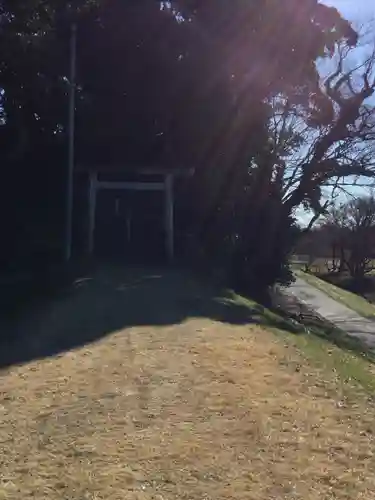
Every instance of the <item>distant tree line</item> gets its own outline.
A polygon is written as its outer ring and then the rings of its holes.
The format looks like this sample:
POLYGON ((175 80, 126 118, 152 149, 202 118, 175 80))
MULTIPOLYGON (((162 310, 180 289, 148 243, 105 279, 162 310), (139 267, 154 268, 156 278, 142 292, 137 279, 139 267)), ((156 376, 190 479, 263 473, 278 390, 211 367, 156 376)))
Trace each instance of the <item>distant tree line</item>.
POLYGON ((338 187, 343 180, 374 176, 371 159, 375 125, 373 110, 368 100, 374 93, 373 58, 369 56, 359 66, 350 55, 364 39, 335 9, 311 0, 244 0, 170 1, 82 0, 72 3, 59 0, 10 0, 2 2, 0 32, 1 143, 3 240, 1 257, 2 269, 58 259, 62 256, 67 128, 67 107, 70 25, 73 20, 78 25, 78 58, 76 163, 132 163, 194 166, 196 172, 177 201, 183 214, 183 229, 190 236, 189 257, 204 267, 220 269, 228 282, 238 287, 261 291, 276 282, 291 279, 288 260, 300 234, 295 217, 296 208, 305 206, 318 218, 325 210, 323 191, 328 184, 338 187), (317 69, 316 61, 328 62, 329 70, 324 74, 317 69))
POLYGON ((297 247, 297 252, 307 256, 306 271, 310 270, 316 260, 323 258, 326 262, 326 273, 346 273, 358 282, 375 269, 375 198, 371 195, 365 195, 332 207, 316 228, 305 234, 299 241, 297 247))

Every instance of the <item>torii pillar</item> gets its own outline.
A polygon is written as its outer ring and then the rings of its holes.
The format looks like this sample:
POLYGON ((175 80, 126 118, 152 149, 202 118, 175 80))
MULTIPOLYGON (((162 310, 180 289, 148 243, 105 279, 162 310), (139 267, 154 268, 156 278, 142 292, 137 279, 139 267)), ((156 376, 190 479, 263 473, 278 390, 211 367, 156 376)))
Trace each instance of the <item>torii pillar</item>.
POLYGON ((97 171, 91 171, 89 175, 88 204, 88 237, 87 250, 89 255, 93 255, 94 251, 94 241, 96 214, 97 193, 99 189, 115 189, 154 191, 164 191, 164 212, 165 244, 166 252, 169 262, 173 262, 175 253, 174 246, 174 174, 168 173, 164 175, 164 182, 134 182, 98 181, 97 171))

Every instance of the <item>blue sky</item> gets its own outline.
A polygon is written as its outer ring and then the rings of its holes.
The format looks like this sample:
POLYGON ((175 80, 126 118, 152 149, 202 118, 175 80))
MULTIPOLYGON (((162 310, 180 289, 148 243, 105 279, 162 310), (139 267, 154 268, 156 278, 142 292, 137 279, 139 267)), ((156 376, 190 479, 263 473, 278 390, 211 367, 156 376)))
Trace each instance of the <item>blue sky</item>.
MULTIPOLYGON (((375 0, 322 0, 322 3, 336 7, 341 12, 342 16, 352 22, 354 26, 360 26, 375 23, 375 0)), ((354 195, 358 194, 361 195, 367 189, 359 188, 352 188, 351 191, 354 195)), ((365 57, 365 51, 363 51, 363 57, 365 57)))
POLYGON ((375 1, 373 0, 322 0, 322 3, 336 7, 342 14, 345 18, 355 23, 362 23, 371 20, 375 18, 375 1))
MULTIPOLYGON (((375 0, 321 0, 321 3, 336 7, 340 12, 344 18, 349 20, 356 27, 360 27, 364 25, 373 24, 375 25, 375 0)), ((307 224, 311 218, 311 214, 306 212, 301 208, 297 210, 297 217, 302 224, 307 224)), ((352 195, 359 195, 368 194, 369 190, 365 188, 356 187, 352 187, 348 189, 352 195)), ((340 196, 340 201, 344 201, 347 199, 345 195, 340 196)), ((358 57, 361 58, 361 52, 358 52, 358 57)), ((365 57, 365 51, 363 51, 363 57, 365 57)))

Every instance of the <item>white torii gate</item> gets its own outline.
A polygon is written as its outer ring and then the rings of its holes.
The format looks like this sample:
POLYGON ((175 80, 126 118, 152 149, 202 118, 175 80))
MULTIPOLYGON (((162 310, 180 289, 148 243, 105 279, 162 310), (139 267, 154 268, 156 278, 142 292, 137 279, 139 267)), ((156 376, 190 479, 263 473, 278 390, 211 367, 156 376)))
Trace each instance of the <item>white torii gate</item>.
POLYGON ((96 214, 97 194, 99 190, 124 190, 147 191, 159 191, 164 192, 164 224, 166 235, 166 250, 169 262, 174 259, 174 179, 176 175, 185 175, 189 176, 193 174, 194 170, 179 169, 173 170, 158 170, 149 168, 136 171, 134 172, 144 175, 159 175, 164 178, 163 182, 150 181, 141 182, 129 181, 131 182, 114 181, 98 180, 98 170, 90 171, 89 176, 89 202, 88 245, 88 255, 94 254, 94 241, 96 214))

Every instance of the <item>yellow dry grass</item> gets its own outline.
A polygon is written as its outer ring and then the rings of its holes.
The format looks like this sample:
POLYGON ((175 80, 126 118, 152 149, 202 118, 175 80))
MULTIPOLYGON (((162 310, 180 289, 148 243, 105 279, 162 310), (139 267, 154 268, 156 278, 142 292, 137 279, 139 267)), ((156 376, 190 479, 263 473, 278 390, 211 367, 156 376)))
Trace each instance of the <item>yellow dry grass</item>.
POLYGON ((138 500, 301 499, 375 499, 375 458, 374 454, 375 410, 364 395, 347 390, 334 376, 327 375, 308 363, 295 349, 258 326, 231 326, 206 319, 191 319, 174 326, 146 327, 131 327, 83 348, 52 358, 9 369, 0 377, 0 499, 138 500))

